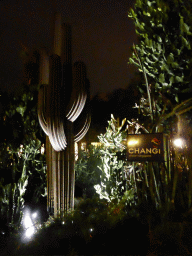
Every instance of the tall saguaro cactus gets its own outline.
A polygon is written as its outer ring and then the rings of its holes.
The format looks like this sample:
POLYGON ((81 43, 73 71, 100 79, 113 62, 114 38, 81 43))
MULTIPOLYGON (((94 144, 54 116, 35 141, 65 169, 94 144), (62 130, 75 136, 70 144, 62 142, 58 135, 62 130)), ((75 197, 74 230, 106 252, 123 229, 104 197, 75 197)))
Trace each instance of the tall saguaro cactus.
POLYGON ((52 212, 54 208, 54 216, 56 217, 60 214, 64 214, 74 208, 74 190, 75 184, 74 161, 74 143, 82 139, 88 130, 90 125, 90 117, 88 113, 88 106, 87 93, 88 81, 86 77, 86 72, 85 65, 81 62, 77 62, 72 66, 71 41, 71 30, 70 26, 61 22, 61 15, 56 15, 55 24, 53 49, 53 53, 49 58, 43 49, 41 53, 40 70, 40 79, 41 87, 39 91, 38 108, 38 115, 40 124, 46 135, 46 150, 47 172, 47 188, 48 196, 47 201, 48 211, 52 212))

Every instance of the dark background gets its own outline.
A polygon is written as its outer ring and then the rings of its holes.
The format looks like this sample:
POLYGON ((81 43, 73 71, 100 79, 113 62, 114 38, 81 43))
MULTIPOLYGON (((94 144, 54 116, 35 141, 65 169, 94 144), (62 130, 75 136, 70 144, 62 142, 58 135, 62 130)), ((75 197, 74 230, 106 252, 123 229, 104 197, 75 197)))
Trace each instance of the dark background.
POLYGON ((80 60, 86 64, 87 70, 87 76, 90 81, 91 96, 95 96, 98 92, 103 97, 114 90, 120 88, 126 88, 134 75, 134 67, 127 64, 128 60, 131 55, 131 48, 133 44, 137 39, 132 21, 128 16, 128 12, 134 4, 134 0, 68 0, 64 1, 58 0, 43 0, 39 1, 31 0, 8 0, 4 1, 0 1, 0 44, 1 48, 0 53, 0 89, 3 91, 15 91, 21 83, 23 78, 23 68, 26 56, 32 51, 45 46, 50 53, 52 48, 52 42, 53 20, 56 12, 62 12, 63 22, 70 23, 72 28, 73 62, 80 60))

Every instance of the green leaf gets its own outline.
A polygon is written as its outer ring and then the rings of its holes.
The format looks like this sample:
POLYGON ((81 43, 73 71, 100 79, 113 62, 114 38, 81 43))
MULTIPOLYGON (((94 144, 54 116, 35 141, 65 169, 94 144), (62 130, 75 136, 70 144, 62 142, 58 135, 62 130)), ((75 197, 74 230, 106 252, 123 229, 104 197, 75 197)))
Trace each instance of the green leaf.
POLYGON ((156 61, 158 61, 158 57, 157 57, 153 54, 151 54, 152 58, 156 61))
POLYGON ((184 30, 184 32, 188 33, 186 34, 191 34, 189 30, 190 30, 190 27, 185 23, 183 24, 184 30))
POLYGON ((167 90, 168 84, 169 83, 162 83, 163 89, 165 89, 166 88, 167 90))
POLYGON ((183 16, 180 16, 180 26, 181 34, 183 34, 184 30, 184 23, 183 16))
POLYGON ((173 68, 178 68, 179 67, 179 63, 175 62, 172 62, 171 64, 173 68))
POLYGON ((149 41, 148 39, 148 46, 151 48, 153 48, 153 42, 151 38, 149 41))
POLYGON ((180 26, 181 34, 186 33, 187 35, 191 35, 192 33, 190 31, 190 26, 189 28, 188 24, 185 23, 183 18, 181 15, 180 20, 180 26))
POLYGON ((175 98, 175 100, 178 104, 179 100, 178 95, 176 93, 175 98))
POLYGON ((165 79, 164 73, 161 73, 159 77, 159 81, 160 83, 164 83, 165 79))
POLYGON ((173 53, 170 53, 167 59, 167 63, 170 64, 174 61, 174 57, 173 53))
POLYGON ((189 49, 191 49, 191 47, 189 42, 185 37, 181 36, 182 41, 182 45, 188 48, 189 49))
POLYGON ((156 90, 157 89, 161 88, 161 85, 160 87, 159 83, 156 82, 155 85, 156 90))
POLYGON ((183 77, 176 76, 175 79, 175 81, 176 83, 183 82, 183 77))
POLYGON ((143 11, 143 14, 146 16, 150 17, 152 15, 148 12, 143 11))
POLYGON ((16 108, 16 111, 22 115, 23 116, 26 109, 26 107, 25 107, 20 106, 16 108))
POLYGON ((170 84, 170 87, 174 82, 174 77, 172 75, 169 80, 170 84))
POLYGON ((136 19, 137 15, 134 11, 132 8, 128 14, 128 17, 135 19, 136 19))
POLYGON ((157 77, 153 74, 154 73, 149 72, 148 71, 148 75, 153 78, 157 77))
POLYGON ((160 43, 157 43, 157 48, 159 52, 162 51, 162 48, 160 43))
POLYGON ((147 5, 150 6, 151 6, 151 2, 149 1, 147 1, 147 5))
POLYGON ((169 75, 173 75, 174 77, 174 74, 169 68, 168 66, 164 61, 161 66, 161 70, 163 71, 167 71, 169 75))
POLYGON ((133 58, 129 58, 129 64, 133 64, 140 68, 140 64, 137 63, 133 58))
POLYGON ((157 38, 159 43, 162 43, 162 39, 159 35, 157 38))
POLYGON ((150 60, 147 56, 146 59, 146 61, 151 64, 154 64, 155 62, 150 60))

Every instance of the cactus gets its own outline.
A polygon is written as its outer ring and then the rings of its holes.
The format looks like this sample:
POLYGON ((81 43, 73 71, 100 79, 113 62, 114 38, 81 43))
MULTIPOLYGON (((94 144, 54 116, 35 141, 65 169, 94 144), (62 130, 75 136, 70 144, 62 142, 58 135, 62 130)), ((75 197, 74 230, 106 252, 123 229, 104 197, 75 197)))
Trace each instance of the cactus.
POLYGON ((56 14, 55 25, 53 49, 53 53, 49 58, 44 49, 41 51, 40 70, 40 82, 41 86, 39 90, 38 105, 38 115, 40 124, 46 135, 46 151, 47 173, 47 205, 49 213, 54 211, 54 217, 62 216, 74 208, 74 190, 75 184, 74 161, 74 142, 80 141, 89 129, 90 123, 88 92, 88 81, 86 77, 86 72, 85 65, 81 62, 76 62, 72 68, 71 39, 71 29, 69 25, 61 23, 61 15, 56 14))

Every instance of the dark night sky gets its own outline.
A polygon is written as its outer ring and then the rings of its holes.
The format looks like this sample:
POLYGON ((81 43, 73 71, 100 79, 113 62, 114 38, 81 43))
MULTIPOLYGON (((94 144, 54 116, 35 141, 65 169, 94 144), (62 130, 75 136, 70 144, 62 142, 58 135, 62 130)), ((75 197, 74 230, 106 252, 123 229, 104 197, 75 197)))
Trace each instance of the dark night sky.
POLYGON ((118 88, 126 88, 134 72, 134 67, 127 64, 128 59, 131 55, 131 47, 136 40, 135 30, 132 21, 127 15, 131 6, 132 8, 135 0, 68 0, 64 1, 58 0, 19 0, 15 1, 11 0, 0 1, 0 44, 1 48, 0 53, 0 88, 3 90, 15 90, 21 82, 23 62, 22 57, 22 50, 30 51, 34 49, 38 49, 45 46, 50 53, 52 44, 51 32, 53 28, 53 19, 55 12, 62 12, 63 22, 70 23, 72 27, 73 61, 81 60, 86 64, 87 70, 87 77, 89 78, 91 87, 91 95, 98 93, 108 93, 118 88))

